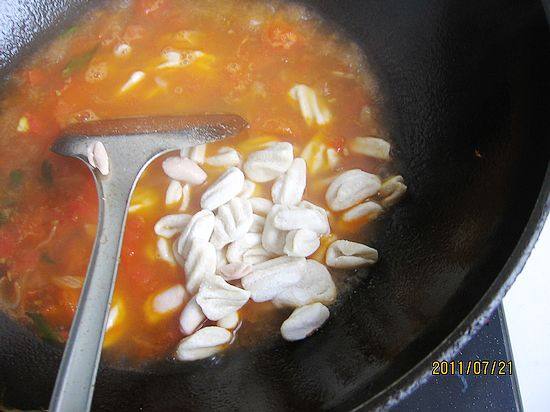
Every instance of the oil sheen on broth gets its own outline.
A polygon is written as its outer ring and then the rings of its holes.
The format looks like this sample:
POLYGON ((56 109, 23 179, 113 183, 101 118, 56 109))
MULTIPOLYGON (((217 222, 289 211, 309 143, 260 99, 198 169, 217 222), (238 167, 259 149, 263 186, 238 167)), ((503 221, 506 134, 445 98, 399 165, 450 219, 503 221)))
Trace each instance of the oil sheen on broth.
MULTIPOLYGON (((311 257, 325 263, 324 251, 335 238, 369 244, 373 236, 371 223, 377 214, 386 213, 406 187, 393 169, 387 138, 378 118, 376 88, 361 50, 311 11, 295 4, 273 1, 202 0, 141 0, 116 2, 106 8, 93 11, 41 48, 15 71, 5 86, 0 111, 0 308, 34 329, 44 339, 60 343, 66 340, 86 270, 96 230, 97 198, 92 176, 80 162, 50 154, 49 147, 63 127, 71 123, 118 117, 226 112, 239 114, 249 122, 250 128, 238 136, 206 147, 206 158, 214 156, 221 147, 233 147, 244 160, 251 153, 273 142, 292 142, 295 157, 303 157, 307 164, 307 186, 303 198, 330 211, 324 195, 332 180, 345 171, 357 168, 380 177, 384 185, 370 200, 378 206, 377 212, 358 218, 343 218, 345 211, 330 212, 331 236, 322 236, 320 248, 311 257)), ((165 199, 170 180, 162 170, 163 159, 158 159, 146 170, 133 195, 125 233, 117 282, 104 346, 107 357, 115 362, 142 365, 148 361, 170 357, 183 337, 178 321, 185 302, 162 315, 151 314, 151 300, 159 293, 177 285, 186 286, 183 269, 160 258, 154 226, 166 214, 199 212, 202 192, 226 169, 205 163, 200 165, 208 175, 208 183, 190 189, 189 203, 184 212, 178 192, 174 203, 167 205, 165 199)), ((233 344, 248 346, 268 338, 280 338, 279 328, 292 309, 276 309, 271 302, 255 303, 251 301, 239 311, 239 330, 233 344)), ((340 294, 355 270, 330 269, 340 294)), ((253 196, 271 199, 271 182, 257 185, 253 196)))

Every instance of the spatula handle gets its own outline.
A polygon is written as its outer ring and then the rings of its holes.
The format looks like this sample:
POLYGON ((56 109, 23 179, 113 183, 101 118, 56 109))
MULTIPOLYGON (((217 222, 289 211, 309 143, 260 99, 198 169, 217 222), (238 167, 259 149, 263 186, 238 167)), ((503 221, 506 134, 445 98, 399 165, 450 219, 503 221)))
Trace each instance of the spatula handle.
POLYGON ((125 189, 117 185, 120 191, 105 193, 103 185, 98 183, 99 197, 99 216, 95 243, 73 323, 65 349, 51 401, 49 410, 54 412, 85 411, 90 410, 94 385, 114 287, 126 218, 127 205, 132 188, 133 180, 125 189), (109 202, 109 208, 105 207, 106 198, 109 202))
POLYGON ((110 172, 109 176, 101 176, 98 171, 94 170, 99 199, 99 215, 96 239, 80 298, 56 381, 49 408, 50 412, 84 412, 90 410, 94 387, 117 271, 129 200, 137 179, 145 167, 156 157, 166 152, 219 140, 238 133, 247 123, 237 115, 209 115, 204 116, 122 119, 92 122, 65 129, 65 137, 57 141, 51 149, 59 154, 76 157, 86 162, 88 146, 98 140, 103 144, 109 156, 110 172))

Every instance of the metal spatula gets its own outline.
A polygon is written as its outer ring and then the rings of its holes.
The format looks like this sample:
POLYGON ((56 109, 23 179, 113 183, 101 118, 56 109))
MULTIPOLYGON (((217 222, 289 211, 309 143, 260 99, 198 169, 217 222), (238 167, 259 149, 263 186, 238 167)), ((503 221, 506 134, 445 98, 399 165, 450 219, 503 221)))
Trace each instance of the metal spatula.
POLYGON ((155 158, 167 152, 223 139, 236 134, 248 125, 241 117, 234 115, 207 115, 201 116, 137 118, 99 121, 74 125, 65 130, 62 137, 52 147, 53 152, 66 156, 75 157, 85 162, 93 171, 99 198, 99 218, 95 242, 78 306, 66 346, 50 404, 50 411, 61 412, 86 411, 90 409, 94 386, 117 270, 129 200, 138 178, 146 166, 155 158), (87 150, 89 145, 96 142, 102 142, 109 156, 110 174, 103 176, 87 162, 87 150))

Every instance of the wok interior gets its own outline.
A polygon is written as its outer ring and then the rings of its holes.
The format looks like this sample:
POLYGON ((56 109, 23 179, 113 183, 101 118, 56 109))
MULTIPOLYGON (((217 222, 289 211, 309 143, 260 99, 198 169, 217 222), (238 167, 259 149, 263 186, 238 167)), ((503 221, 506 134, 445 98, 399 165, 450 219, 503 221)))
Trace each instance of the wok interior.
MULTIPOLYGON (((183 407, 194 410, 231 409, 264 410, 330 408, 346 409, 372 398, 424 358, 464 319, 497 277, 521 235, 540 190, 548 160, 548 82, 544 80, 548 70, 548 32, 541 5, 534 1, 521 2, 491 0, 486 2, 432 1, 320 1, 310 2, 336 24, 342 25, 365 49, 382 88, 383 106, 401 171, 410 189, 406 199, 382 220, 375 248, 383 251, 381 261, 356 285, 353 293, 342 298, 326 326, 309 339, 294 345, 277 340, 249 351, 231 351, 215 361, 186 364, 160 364, 146 372, 115 370, 103 367, 98 376, 94 410, 175 410, 183 407)), ((22 408, 46 407, 62 351, 38 341, 32 334, 0 315, 0 388, 6 387, 4 403, 22 408)), ((76 14, 84 2, 51 3, 37 0, 27 6, 51 18, 66 10, 76 14)), ((11 45, 17 33, 3 33, 2 46, 11 45)), ((40 33, 23 35, 28 39, 40 39, 40 33)))

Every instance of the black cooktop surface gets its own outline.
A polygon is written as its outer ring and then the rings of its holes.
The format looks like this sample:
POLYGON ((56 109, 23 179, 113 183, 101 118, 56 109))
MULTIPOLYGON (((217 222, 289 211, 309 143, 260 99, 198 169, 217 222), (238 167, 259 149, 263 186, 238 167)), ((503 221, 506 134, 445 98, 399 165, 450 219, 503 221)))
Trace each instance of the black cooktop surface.
MULTIPOLYGON (((394 412, 425 411, 522 411, 521 401, 513 367, 513 360, 503 311, 501 307, 493 315, 490 320, 480 331, 463 349, 455 359, 455 374, 431 376, 429 380, 416 391, 398 405, 390 410, 394 412), (460 374, 457 370, 457 361, 462 361, 463 373, 469 362, 472 369, 474 361, 488 360, 487 374, 460 374), (496 375, 489 372, 492 366, 492 361, 512 361, 512 374, 496 375)), ((481 367, 479 361, 476 367, 481 367)), ((485 366, 481 365, 482 371, 485 366)))

